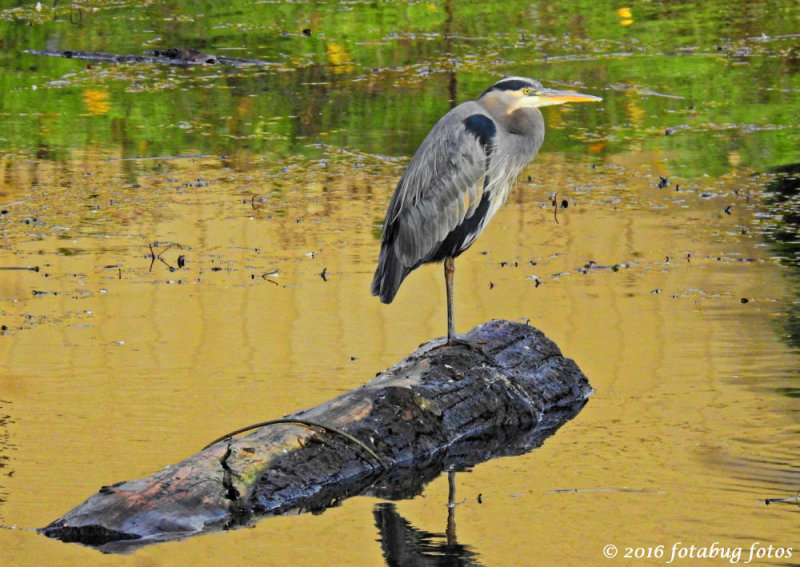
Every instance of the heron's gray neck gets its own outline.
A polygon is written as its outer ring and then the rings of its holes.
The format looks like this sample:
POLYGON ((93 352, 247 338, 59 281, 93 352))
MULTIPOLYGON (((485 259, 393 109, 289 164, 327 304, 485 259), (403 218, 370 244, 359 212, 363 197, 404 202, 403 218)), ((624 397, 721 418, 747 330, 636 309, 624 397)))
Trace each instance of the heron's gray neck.
POLYGON ((543 116, 541 112, 535 108, 520 108, 509 114, 503 114, 505 128, 511 133, 527 137, 538 137, 543 138, 545 127, 543 116))
POLYGON ((513 136, 516 150, 516 155, 523 167, 536 155, 543 142, 545 134, 545 123, 541 112, 535 108, 521 108, 509 114, 503 114, 499 120, 507 132, 513 136))
POLYGON ((510 102, 503 99, 503 93, 489 92, 478 100, 484 106, 492 117, 496 121, 509 133, 537 140, 537 147, 541 144, 544 134, 544 120, 540 111, 535 108, 520 108, 510 113, 504 112, 510 102))

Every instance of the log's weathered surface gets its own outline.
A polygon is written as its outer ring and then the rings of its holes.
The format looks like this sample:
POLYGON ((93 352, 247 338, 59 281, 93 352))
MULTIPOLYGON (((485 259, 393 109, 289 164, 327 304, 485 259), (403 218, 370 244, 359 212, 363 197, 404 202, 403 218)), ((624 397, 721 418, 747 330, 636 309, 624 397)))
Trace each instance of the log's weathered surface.
POLYGON ((545 438, 581 410, 592 391, 587 379, 572 360, 563 357, 557 346, 534 327, 500 320, 476 326, 465 338, 480 349, 463 346, 442 346, 442 338, 426 343, 401 362, 381 373, 364 385, 316 407, 286 417, 327 426, 320 427, 284 422, 257 428, 245 436, 225 439, 144 479, 107 486, 39 532, 47 536, 97 546, 106 551, 126 551, 141 545, 241 526, 267 515, 323 510, 354 494, 370 494, 385 498, 412 496, 444 469, 453 470, 468 467, 493 457, 524 453, 541 444, 545 438))

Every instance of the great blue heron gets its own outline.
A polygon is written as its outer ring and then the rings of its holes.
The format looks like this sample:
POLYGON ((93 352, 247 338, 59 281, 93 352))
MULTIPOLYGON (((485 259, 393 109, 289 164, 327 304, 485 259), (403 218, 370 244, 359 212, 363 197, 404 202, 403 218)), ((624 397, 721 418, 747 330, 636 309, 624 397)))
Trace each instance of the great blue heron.
POLYGON ((523 168, 533 160, 544 139, 545 125, 539 107, 570 102, 601 101, 599 97, 574 92, 546 89, 536 80, 515 76, 501 79, 485 91, 475 100, 462 103, 449 111, 434 125, 415 153, 396 186, 385 217, 380 256, 370 291, 384 303, 391 303, 406 276, 423 263, 444 261, 447 305, 448 345, 456 342, 453 318, 453 288, 454 258, 469 248, 507 197, 516 178, 523 168))

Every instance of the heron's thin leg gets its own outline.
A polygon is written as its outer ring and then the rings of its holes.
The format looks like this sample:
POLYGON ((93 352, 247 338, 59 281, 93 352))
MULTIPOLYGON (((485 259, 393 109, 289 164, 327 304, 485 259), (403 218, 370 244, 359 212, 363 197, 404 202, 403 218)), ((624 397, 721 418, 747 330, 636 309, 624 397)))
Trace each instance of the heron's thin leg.
POLYGON ((449 256, 444 259, 444 271, 446 286, 447 310, 448 334, 447 343, 453 345, 455 342, 456 337, 454 328, 453 307, 453 279, 455 267, 454 264, 454 258, 449 256))

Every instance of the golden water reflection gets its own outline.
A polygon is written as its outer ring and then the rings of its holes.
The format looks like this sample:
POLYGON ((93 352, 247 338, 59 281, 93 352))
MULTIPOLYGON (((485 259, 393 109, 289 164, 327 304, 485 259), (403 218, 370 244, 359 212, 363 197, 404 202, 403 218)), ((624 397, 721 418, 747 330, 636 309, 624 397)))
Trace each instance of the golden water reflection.
MULTIPOLYGON (((0 477, 0 522, 29 527, 46 525, 104 484, 141 477, 189 455, 223 432, 319 403, 361 384, 446 328, 441 267, 423 267, 410 276, 393 304, 385 307, 368 293, 378 247, 376 229, 402 164, 375 157, 332 153, 326 160, 274 162, 264 156, 225 160, 214 158, 124 161, 89 152, 81 159, 65 163, 19 161, 5 164, 0 223, 0 267, 39 267, 39 271, 3 271, 0 276, 0 414, 8 414, 5 476, 0 477)), ((796 465, 797 409, 793 399, 779 394, 781 386, 797 385, 798 356, 780 341, 780 322, 791 292, 783 270, 759 238, 762 177, 734 173, 722 179, 676 180, 659 189, 659 175, 670 177, 669 165, 656 155, 618 156, 594 167, 544 153, 481 238, 456 264, 456 326, 462 332, 493 317, 527 321, 543 330, 585 371, 597 392, 580 415, 532 454, 489 462, 459 476, 458 534, 484 565, 516 565, 522 553, 542 564, 600 563, 603 545, 711 544, 796 543, 798 533, 787 510, 755 501, 800 488, 796 465), (551 198, 569 205, 554 212, 551 198)), ((19 531, 0 533, 7 565, 30 562, 165 565, 222 558, 227 549, 261 564, 381 564, 370 498, 354 498, 322 515, 267 519, 254 529, 159 546, 116 560, 19 531)), ((448 484, 441 478, 429 485, 424 497, 397 503, 399 513, 421 531, 443 532, 448 484)))

